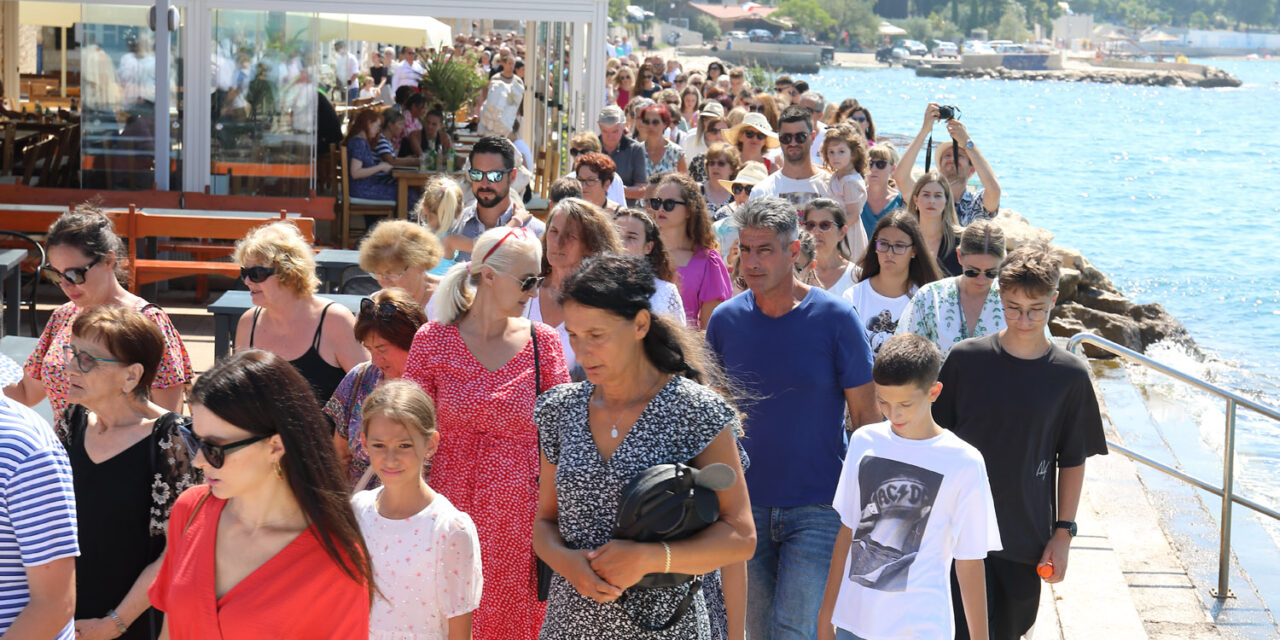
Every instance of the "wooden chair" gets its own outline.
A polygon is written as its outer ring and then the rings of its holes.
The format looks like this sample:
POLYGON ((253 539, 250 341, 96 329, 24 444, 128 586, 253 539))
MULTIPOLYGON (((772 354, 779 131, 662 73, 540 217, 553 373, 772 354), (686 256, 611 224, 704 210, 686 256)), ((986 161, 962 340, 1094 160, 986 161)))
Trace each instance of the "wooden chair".
POLYGON ((348 247, 351 219, 352 214, 394 216, 397 203, 393 200, 375 200, 351 197, 349 175, 350 161, 346 145, 340 145, 340 163, 336 168, 339 178, 339 207, 337 225, 337 233, 339 241, 339 248, 344 249, 348 247))
POLYGON ((13 170, 14 158, 16 143, 16 130, 17 126, 16 122, 10 121, 0 124, 0 143, 3 145, 0 149, 0 178, 11 176, 13 170))
POLYGON ((75 122, 64 127, 60 139, 56 158, 51 164, 49 186, 64 188, 70 188, 72 184, 72 179, 79 166, 80 132, 80 125, 75 122))
POLYGON ((46 185, 48 182, 42 182, 42 178, 46 175, 48 166, 52 161, 52 155, 56 152, 57 144, 57 137, 52 134, 42 134, 40 140, 28 145, 24 152, 23 165, 23 173, 22 177, 0 176, 0 184, 17 184, 27 186, 46 185))

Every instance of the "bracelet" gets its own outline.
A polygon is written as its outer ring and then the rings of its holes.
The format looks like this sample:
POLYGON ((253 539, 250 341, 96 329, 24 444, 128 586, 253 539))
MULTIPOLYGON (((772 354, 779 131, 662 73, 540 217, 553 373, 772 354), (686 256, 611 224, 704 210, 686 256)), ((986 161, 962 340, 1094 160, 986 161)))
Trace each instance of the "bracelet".
POLYGON ((670 573, 671 563, 671 551, 670 547, 668 543, 664 541, 660 542, 664 548, 665 552, 665 561, 663 573, 670 573))
POLYGON ((107 612, 106 616, 114 622, 118 631, 121 635, 128 631, 128 627, 118 615, 115 609, 112 609, 107 612))

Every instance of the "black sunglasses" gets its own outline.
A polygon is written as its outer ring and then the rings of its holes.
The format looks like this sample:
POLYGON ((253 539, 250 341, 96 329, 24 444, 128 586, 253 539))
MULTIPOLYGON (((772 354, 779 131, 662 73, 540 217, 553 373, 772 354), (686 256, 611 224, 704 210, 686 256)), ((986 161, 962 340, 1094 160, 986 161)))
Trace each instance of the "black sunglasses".
POLYGON ((501 274, 511 278, 520 284, 521 291, 526 293, 540 287, 545 280, 545 276, 530 276, 522 279, 510 274, 498 271, 501 274))
POLYGON ((758 139, 763 140, 768 136, 761 132, 757 131, 753 129, 747 128, 748 129, 743 129, 741 135, 746 138, 753 139, 758 139))
POLYGON ((650 126, 664 126, 663 121, 659 119, 657 120, 650 120, 644 119, 646 120, 642 120, 643 124, 650 126))
POLYGON ((885 169, 889 166, 889 162, 885 160, 878 160, 871 160, 869 163, 869 167, 874 169, 881 170, 885 169))
POLYGON ((979 270, 974 268, 963 268, 963 276, 970 278, 976 278, 980 275, 985 275, 988 279, 995 280, 998 276, 999 272, 998 269, 979 270))
POLYGON ((687 201, 671 199, 651 198, 648 200, 649 208, 656 210, 663 210, 667 212, 672 212, 677 205, 683 205, 687 204, 687 201))
POLYGON ((361 316, 372 315, 376 312, 377 319, 382 320, 389 320, 394 317, 398 309, 394 303, 387 301, 376 303, 371 298, 361 298, 360 303, 359 312, 361 316))
POLYGON ((507 172, 505 171, 484 171, 472 169, 468 171, 468 176, 471 182, 478 183, 485 179, 492 183, 497 183, 503 180, 507 172))
POLYGON ((47 265, 42 268, 49 280, 56 285, 60 285, 64 280, 73 285, 82 285, 86 280, 87 272, 95 266, 101 261, 102 256, 98 255, 87 265, 83 267, 73 268, 68 269, 64 272, 61 272, 52 267, 47 265))
POLYGON ((806 132, 793 133, 795 134, 787 133, 779 134, 779 141, 783 144, 790 145, 793 141, 797 144, 804 144, 809 140, 810 134, 806 132))
POLYGON ((753 185, 735 183, 732 186, 732 191, 735 195, 746 194, 750 194, 752 190, 753 185))
POLYGON ((203 454, 210 467, 217 469, 222 467, 228 454, 236 450, 269 438, 269 435, 256 436, 238 441, 220 445, 210 443, 202 440, 189 430, 183 429, 178 430, 192 458, 198 452, 203 454))
POLYGON ((574 157, 575 157, 581 154, 585 154, 591 151, 587 149, 570 149, 569 154, 574 157))
POLYGON ((240 272, 240 280, 247 278, 252 282, 257 283, 265 282, 268 278, 276 273, 275 267, 254 266, 256 267, 241 267, 240 272))

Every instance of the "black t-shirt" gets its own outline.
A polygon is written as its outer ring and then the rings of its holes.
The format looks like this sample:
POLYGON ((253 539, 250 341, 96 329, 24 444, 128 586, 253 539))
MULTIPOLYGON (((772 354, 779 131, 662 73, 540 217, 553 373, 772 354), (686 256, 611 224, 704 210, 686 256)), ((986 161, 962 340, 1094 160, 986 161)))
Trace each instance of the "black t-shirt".
POLYGON ((998 333, 962 341, 951 349, 939 376, 944 388, 932 408, 935 421, 978 449, 985 458, 1003 547, 995 556, 1014 561, 1033 564, 1038 563, 1056 521, 1056 468, 1080 466, 1090 456, 1108 453, 1099 408, 1085 361, 1055 345, 1041 358, 1026 361, 1004 352, 998 333))

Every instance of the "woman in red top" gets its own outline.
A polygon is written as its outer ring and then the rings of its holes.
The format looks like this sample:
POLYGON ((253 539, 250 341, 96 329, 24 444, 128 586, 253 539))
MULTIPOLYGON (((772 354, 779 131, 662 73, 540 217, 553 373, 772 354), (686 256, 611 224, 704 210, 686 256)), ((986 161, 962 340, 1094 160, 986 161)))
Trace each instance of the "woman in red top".
POLYGON ((148 593, 154 607, 166 613, 162 635, 172 640, 213 639, 254 640, 367 639, 373 581, 369 555, 347 497, 347 484, 329 439, 329 429, 309 385, 286 360, 263 350, 246 350, 222 361, 200 378, 192 389, 193 429, 187 434, 189 447, 198 450, 193 463, 204 472, 206 484, 186 490, 173 507, 169 523, 167 550, 158 574, 148 593))
POLYGON ((532 528, 538 496, 539 453, 533 414, 537 393, 569 381, 558 332, 546 325, 523 318, 526 304, 536 295, 541 284, 541 246, 535 234, 524 229, 501 227, 483 233, 476 241, 472 261, 455 265, 444 277, 435 296, 439 320, 421 327, 414 339, 403 376, 419 384, 436 403, 441 441, 430 471, 430 486, 473 519, 479 536, 485 588, 472 622, 476 640, 537 639, 546 607, 537 600, 532 528))

